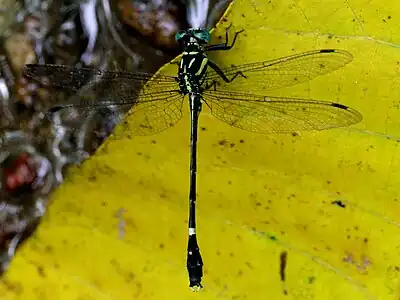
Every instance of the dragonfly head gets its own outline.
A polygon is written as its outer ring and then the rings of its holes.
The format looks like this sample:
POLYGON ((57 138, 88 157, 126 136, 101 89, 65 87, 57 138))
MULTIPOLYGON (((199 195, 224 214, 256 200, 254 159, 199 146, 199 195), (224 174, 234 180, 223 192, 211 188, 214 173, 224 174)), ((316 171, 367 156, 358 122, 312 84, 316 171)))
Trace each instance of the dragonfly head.
POLYGON ((175 38, 182 48, 186 48, 191 45, 204 46, 202 45, 208 44, 211 38, 209 33, 207 30, 199 28, 190 28, 192 29, 182 30, 176 33, 175 38))

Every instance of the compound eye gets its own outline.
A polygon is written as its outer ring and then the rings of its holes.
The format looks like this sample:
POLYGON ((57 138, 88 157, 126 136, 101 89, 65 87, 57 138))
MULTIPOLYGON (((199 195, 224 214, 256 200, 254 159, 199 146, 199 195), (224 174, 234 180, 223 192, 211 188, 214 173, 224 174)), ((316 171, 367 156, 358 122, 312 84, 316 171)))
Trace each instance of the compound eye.
POLYGON ((181 30, 177 32, 175 36, 175 40, 178 41, 180 40, 187 34, 185 30, 181 30))
POLYGON ((205 43, 209 43, 211 37, 208 31, 206 30, 195 30, 194 32, 194 36, 198 39, 205 43))

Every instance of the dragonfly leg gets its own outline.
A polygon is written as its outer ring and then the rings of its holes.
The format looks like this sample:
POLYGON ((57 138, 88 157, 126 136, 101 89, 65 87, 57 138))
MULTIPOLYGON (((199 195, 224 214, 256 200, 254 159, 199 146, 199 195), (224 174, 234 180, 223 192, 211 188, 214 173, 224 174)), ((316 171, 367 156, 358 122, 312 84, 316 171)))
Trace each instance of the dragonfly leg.
POLYGON ((205 51, 213 51, 226 50, 230 50, 234 45, 236 41, 237 37, 240 33, 244 31, 244 29, 241 30, 235 33, 232 44, 230 45, 228 45, 228 34, 229 28, 232 26, 229 26, 226 31, 225 33, 226 37, 225 39, 225 43, 212 45, 205 47, 205 51))
MULTIPOLYGON (((239 71, 236 73, 230 78, 228 78, 220 68, 215 63, 210 60, 208 62, 208 66, 212 68, 225 82, 229 83, 233 81, 239 75, 244 78, 248 78, 240 71, 239 71)), ((214 90, 216 90, 215 83, 214 81, 209 87, 213 86, 214 84, 214 90)), ((206 86, 207 88, 207 85, 206 86)))
POLYGON ((217 85, 217 81, 215 80, 214 80, 210 83, 206 83, 204 87, 203 86, 203 90, 208 90, 213 87, 214 87, 214 91, 218 90, 216 89, 217 85))

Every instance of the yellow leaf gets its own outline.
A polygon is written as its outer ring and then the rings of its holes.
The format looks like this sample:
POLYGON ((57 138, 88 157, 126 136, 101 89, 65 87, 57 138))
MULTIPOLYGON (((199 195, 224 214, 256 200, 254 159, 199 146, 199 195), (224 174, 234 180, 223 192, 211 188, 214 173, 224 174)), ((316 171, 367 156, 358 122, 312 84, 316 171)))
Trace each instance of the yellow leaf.
MULTIPOLYGON (((400 241, 398 210, 400 178, 399 143, 400 138, 399 87, 400 3, 387 0, 375 1, 356 0, 292 1, 237 0, 214 33, 213 43, 224 36, 225 28, 232 24, 231 32, 245 28, 233 50, 210 54, 210 58, 221 66, 271 59, 320 48, 336 48, 348 51, 354 55, 354 60, 342 69, 296 86, 271 92, 272 96, 282 95, 325 100, 342 103, 360 111, 364 118, 362 123, 352 127, 318 132, 303 132, 298 135, 266 135, 254 134, 236 129, 215 119, 205 106, 200 116, 198 159, 198 238, 205 266, 204 289, 196 296, 189 294, 186 261, 189 167, 189 123, 187 101, 183 119, 173 128, 151 137, 131 137, 129 131, 130 117, 101 148, 95 156, 73 171, 56 193, 47 214, 35 235, 20 250, 0 284, 0 294, 7 300, 86 299, 187 299, 194 297, 211 299, 399 299, 400 241), (287 254, 284 282, 280 270, 282 252, 287 254)), ((176 74, 176 65, 166 65, 161 72, 176 74)))

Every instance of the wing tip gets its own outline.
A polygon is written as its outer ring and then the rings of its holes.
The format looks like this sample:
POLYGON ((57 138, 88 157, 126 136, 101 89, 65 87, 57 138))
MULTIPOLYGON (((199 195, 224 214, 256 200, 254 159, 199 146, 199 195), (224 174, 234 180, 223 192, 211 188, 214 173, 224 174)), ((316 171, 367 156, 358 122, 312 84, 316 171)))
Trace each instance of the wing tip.
POLYGON ((319 53, 335 53, 343 55, 347 57, 349 62, 350 61, 353 59, 353 55, 349 52, 345 50, 339 49, 321 49, 320 48, 319 53))
POLYGON ((348 110, 351 108, 347 106, 339 103, 331 103, 331 106, 342 109, 347 110, 348 110))
POLYGON ((363 118, 362 114, 358 111, 352 108, 342 104, 338 103, 331 103, 331 106, 337 108, 348 111, 348 112, 352 114, 353 118, 351 123, 348 125, 356 124, 362 121, 363 119, 363 118))

